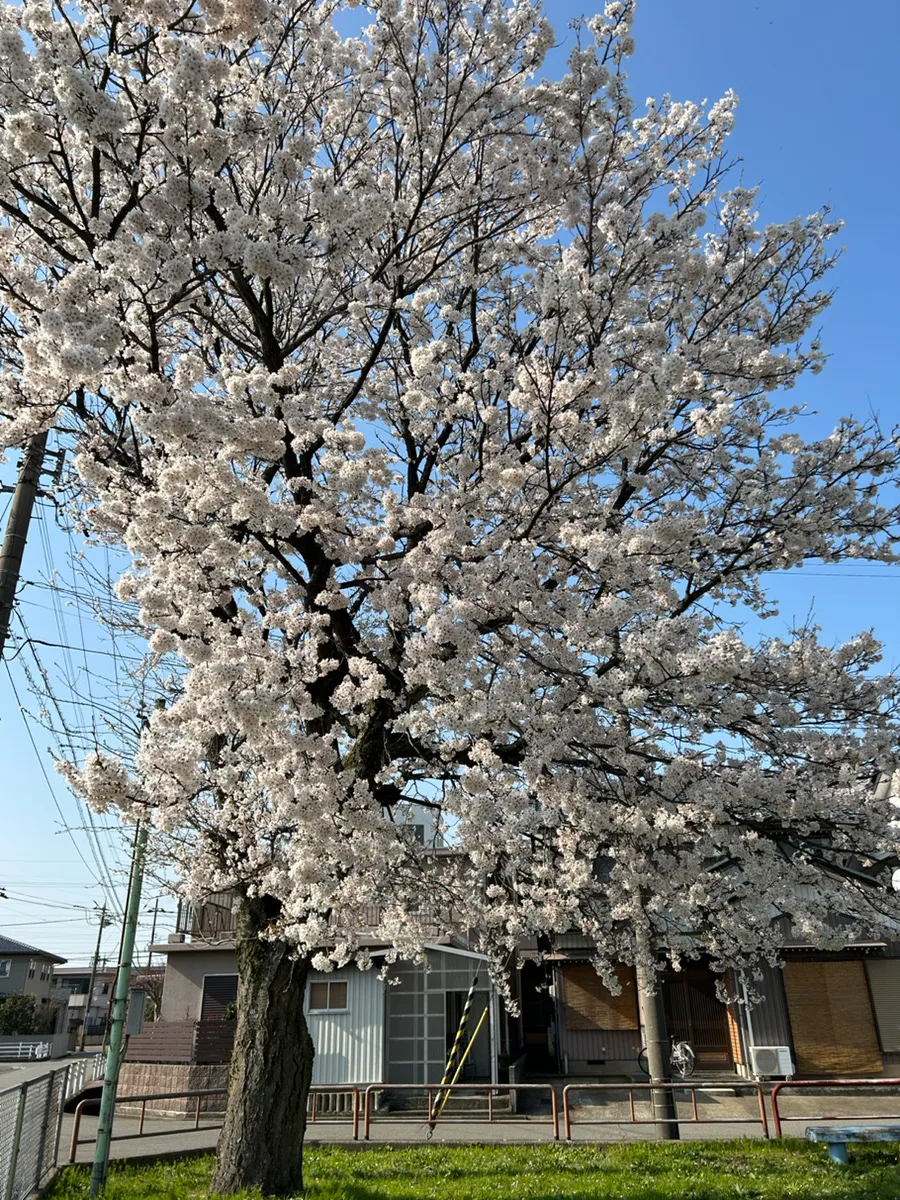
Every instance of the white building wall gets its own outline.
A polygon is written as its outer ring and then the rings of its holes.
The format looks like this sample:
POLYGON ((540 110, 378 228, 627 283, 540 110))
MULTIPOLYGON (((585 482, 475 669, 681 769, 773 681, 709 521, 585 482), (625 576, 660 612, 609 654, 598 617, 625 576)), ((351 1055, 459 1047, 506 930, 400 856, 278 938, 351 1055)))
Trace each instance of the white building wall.
MULTIPOLYGON (((306 1015, 315 1050, 312 1081, 314 1085, 381 1082, 383 1078, 385 986, 375 970, 362 971, 351 965, 344 969, 325 974, 310 972, 310 981, 347 982, 348 1008, 347 1013, 315 1013, 306 1015)), ((307 1009, 309 993, 307 989, 307 1009)))

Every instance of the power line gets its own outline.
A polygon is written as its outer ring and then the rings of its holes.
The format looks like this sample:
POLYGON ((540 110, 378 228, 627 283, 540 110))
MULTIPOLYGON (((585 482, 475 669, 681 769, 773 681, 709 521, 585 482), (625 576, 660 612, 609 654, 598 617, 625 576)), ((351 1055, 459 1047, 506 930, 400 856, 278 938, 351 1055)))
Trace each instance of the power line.
POLYGON ((40 920, 25 922, 9 922, 4 920, 2 923, 2 928, 21 928, 33 926, 37 926, 52 925, 84 921, 84 917, 72 917, 68 918, 48 918, 40 920))
MULTIPOLYGON (((72 579, 81 638, 81 647, 89 701, 90 729, 95 749, 99 746, 96 723, 97 706, 94 700, 90 669, 88 665, 81 614, 82 601, 77 582, 77 573, 73 573, 72 579)), ((78 676, 68 643, 58 589, 52 588, 50 593, 60 642, 68 672, 67 684, 69 693, 78 695, 77 681, 78 676)), ((46 521, 42 520, 38 523, 48 582, 56 582, 58 575, 53 558, 53 553, 46 521)), ((107 878, 111 878, 108 864, 101 848, 99 835, 95 832, 100 858, 107 878)), ((62 721, 61 709, 49 686, 49 678, 44 671, 45 684, 62 721)), ((112 842, 111 835, 107 834, 106 843, 111 854, 116 857, 117 851, 112 842)), ((70 553, 75 552, 70 528, 68 529, 70 553)), ((63 725, 75 758, 71 737, 63 721, 63 725)), ((30 649, 37 664, 38 660, 35 648, 31 644, 30 649)), ((92 815, 88 808, 89 821, 93 827, 92 815)))
MULTIPOLYGON (((97 870, 97 879, 105 894, 110 908, 115 915, 122 917, 123 911, 117 897, 108 864, 105 858, 91 808, 83 803, 81 797, 75 792, 76 802, 80 811, 86 818, 90 831, 88 839, 97 870)), ((52 689, 48 673, 30 640, 27 627, 21 612, 17 609, 17 615, 28 643, 28 647, 43 682, 45 693, 55 709, 60 726, 68 741, 70 757, 74 760, 78 757, 74 742, 61 708, 60 703, 52 689)), ((51 729, 59 751, 62 757, 62 748, 56 731, 51 729)))
MULTIPOLYGON (((41 755, 32 733, 25 709, 22 703, 8 663, 4 660, 4 666, 23 719, 28 737, 38 763, 39 767, 63 826, 85 868, 93 874, 90 866, 83 854, 67 822, 48 775, 41 755)), ((103 887, 100 880, 94 876, 96 882, 103 887)))
POLYGON ((57 900, 49 900, 26 893, 18 893, 0 882, 0 897, 19 904, 34 905, 43 907, 59 909, 78 910, 93 912, 95 906, 72 904, 57 900))

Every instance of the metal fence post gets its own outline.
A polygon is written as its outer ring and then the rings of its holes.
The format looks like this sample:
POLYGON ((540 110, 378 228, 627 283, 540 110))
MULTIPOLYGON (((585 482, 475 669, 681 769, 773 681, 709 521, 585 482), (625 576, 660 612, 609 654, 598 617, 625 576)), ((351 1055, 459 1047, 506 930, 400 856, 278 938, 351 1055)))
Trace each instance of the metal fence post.
POLYGON ((13 1138, 11 1148, 9 1174, 4 1192, 4 1200, 14 1200, 15 1192, 15 1183, 26 1102, 29 1083, 25 1082, 22 1086, 18 1103, 13 1138))
POLYGON ((47 1094, 44 1106, 44 1110, 39 1139, 35 1178, 32 1185, 36 1190, 40 1185, 44 1168, 44 1159, 54 1091, 56 1072, 51 1072, 45 1077, 47 1081, 47 1094))
POLYGON ((59 1096, 54 1147, 53 1166, 57 1164, 59 1157, 59 1150, 65 1106, 69 1096, 69 1085, 73 1064, 69 1064, 64 1069, 64 1077, 59 1096))

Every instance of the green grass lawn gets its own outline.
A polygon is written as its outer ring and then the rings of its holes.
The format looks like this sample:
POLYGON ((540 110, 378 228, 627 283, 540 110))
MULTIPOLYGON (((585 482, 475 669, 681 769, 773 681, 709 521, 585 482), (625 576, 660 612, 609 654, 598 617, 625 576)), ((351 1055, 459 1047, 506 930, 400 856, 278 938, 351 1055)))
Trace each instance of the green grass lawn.
MULTIPOLYGON (((850 1167, 832 1165, 824 1148, 796 1140, 766 1142, 744 1141, 606 1146, 427 1147, 366 1149, 310 1148, 305 1155, 309 1200, 497 1200, 501 1198, 556 1200, 591 1197, 600 1200, 668 1200, 673 1197, 706 1200, 790 1197, 805 1200, 900 1200, 900 1164, 896 1145, 852 1147, 850 1167)), ((160 1200, 205 1200, 213 1167, 212 1156, 131 1167, 112 1163, 106 1200, 135 1200, 139 1197, 156 1197, 160 1200)), ((88 1169, 68 1167, 48 1195, 48 1200, 80 1200, 88 1195, 88 1169)))

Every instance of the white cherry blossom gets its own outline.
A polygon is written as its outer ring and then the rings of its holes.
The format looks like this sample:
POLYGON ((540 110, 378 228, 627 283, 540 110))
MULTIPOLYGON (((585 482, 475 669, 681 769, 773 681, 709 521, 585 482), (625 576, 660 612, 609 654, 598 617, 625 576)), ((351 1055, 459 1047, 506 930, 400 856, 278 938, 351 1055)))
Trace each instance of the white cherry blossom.
MULTIPOLYGON (((764 573, 849 557, 896 561, 898 442, 848 417, 825 440, 803 442, 782 391, 825 362, 814 328, 826 305, 836 223, 827 212, 763 225, 754 191, 730 184, 727 145, 737 100, 631 102, 624 73, 633 5, 615 2, 582 26, 562 80, 540 77, 553 31, 533 3, 301 0, 115 3, 26 1, 0 9, 0 406, 8 446, 53 423, 72 438, 96 533, 125 545, 134 563, 119 592, 138 606, 154 652, 180 656, 183 688, 144 730, 133 775, 101 758, 66 771, 93 803, 153 821, 195 895, 233 887, 245 901, 244 945, 266 938, 287 961, 324 967, 354 955, 373 909, 393 955, 417 955, 433 930, 472 931, 499 964, 526 936, 580 929, 596 944, 599 970, 663 950, 740 965, 778 953, 778 911, 813 941, 895 928, 896 811, 871 786, 897 752, 897 680, 879 673, 879 646, 869 634, 831 648, 813 627, 758 642, 743 636, 741 612, 771 613, 764 573), (453 850, 436 856, 403 834, 410 801, 433 808, 453 850), (361 33, 340 34, 355 6, 361 33)), ((236 1168, 216 1185, 294 1186, 236 1168)))

